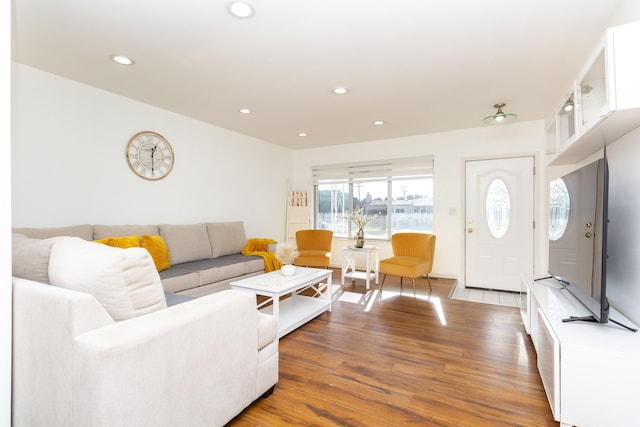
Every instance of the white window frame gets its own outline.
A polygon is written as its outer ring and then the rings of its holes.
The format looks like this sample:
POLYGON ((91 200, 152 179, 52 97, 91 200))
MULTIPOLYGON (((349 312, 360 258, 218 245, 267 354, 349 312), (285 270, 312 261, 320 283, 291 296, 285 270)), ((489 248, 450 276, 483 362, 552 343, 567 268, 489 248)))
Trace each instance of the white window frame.
MULTIPOLYGON (((393 159, 354 163, 316 166, 311 167, 314 187, 314 204, 313 209, 314 227, 319 228, 317 213, 319 200, 318 193, 318 185, 329 184, 333 182, 347 184, 349 197, 343 209, 349 212, 353 210, 353 186, 358 183, 387 181, 387 213, 386 234, 385 238, 373 237, 378 240, 389 240, 392 233, 392 218, 395 213, 393 210, 392 189, 393 182, 411 179, 433 179, 434 162, 433 156, 393 159)), ((349 222, 346 236, 340 236, 347 238, 355 233, 354 225, 349 222)), ((428 232, 433 230, 415 230, 428 232)))

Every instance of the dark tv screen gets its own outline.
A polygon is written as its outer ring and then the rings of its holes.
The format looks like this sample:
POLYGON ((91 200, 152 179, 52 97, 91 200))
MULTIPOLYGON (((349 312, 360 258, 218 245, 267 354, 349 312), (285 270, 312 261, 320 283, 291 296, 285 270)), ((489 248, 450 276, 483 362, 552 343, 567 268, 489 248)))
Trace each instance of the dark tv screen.
POLYGON ((609 305, 607 300, 606 291, 608 182, 608 163, 604 157, 567 174, 551 182, 550 187, 549 274, 557 280, 563 287, 577 298, 591 313, 590 319, 605 324, 609 319, 609 305))

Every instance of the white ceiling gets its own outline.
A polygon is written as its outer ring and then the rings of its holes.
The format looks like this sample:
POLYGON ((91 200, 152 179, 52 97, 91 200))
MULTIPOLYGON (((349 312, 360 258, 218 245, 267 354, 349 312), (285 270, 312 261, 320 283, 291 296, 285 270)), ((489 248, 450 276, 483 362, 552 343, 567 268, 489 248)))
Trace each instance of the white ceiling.
POLYGON ((482 126, 482 117, 494 113, 493 103, 506 102, 505 111, 519 114, 519 121, 547 119, 605 30, 619 0, 250 0, 257 12, 252 19, 237 19, 227 13, 225 0, 13 0, 13 60, 257 138, 295 149, 373 140, 482 126), (136 65, 127 67, 110 62, 111 53, 132 56, 136 65), (349 87, 350 93, 340 96, 331 93, 336 86, 349 87), (252 108, 253 114, 239 114, 240 107, 252 108), (374 127, 373 120, 383 119, 387 124, 374 127))

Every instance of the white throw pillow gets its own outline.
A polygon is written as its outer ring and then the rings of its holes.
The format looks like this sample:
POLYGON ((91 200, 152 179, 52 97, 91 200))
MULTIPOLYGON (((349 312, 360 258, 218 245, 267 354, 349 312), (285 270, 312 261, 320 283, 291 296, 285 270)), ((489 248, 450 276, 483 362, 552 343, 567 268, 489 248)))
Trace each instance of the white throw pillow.
POLYGON ((70 238, 53 243, 51 250, 49 264, 49 277, 51 285, 92 294, 112 317, 116 321, 137 317, 167 307, 161 281, 149 252, 143 248, 135 248, 121 249, 77 238, 70 238))

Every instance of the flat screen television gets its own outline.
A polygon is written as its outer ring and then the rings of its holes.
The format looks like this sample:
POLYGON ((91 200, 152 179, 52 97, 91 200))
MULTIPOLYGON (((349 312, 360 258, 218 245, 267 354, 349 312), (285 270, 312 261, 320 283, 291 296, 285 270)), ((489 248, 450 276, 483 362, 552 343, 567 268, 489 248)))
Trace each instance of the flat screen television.
POLYGON ((628 329, 632 329, 609 318, 609 303, 607 297, 607 245, 609 174, 608 164, 606 156, 565 175, 551 182, 549 195, 550 209, 549 236, 549 275, 560 283, 564 289, 572 294, 590 313, 586 316, 570 317, 564 321, 587 321, 605 323, 611 321, 628 329))
POLYGON ((594 321, 606 323, 609 317, 609 307, 606 295, 606 237, 607 224, 605 220, 607 207, 607 160, 602 158, 554 180, 550 183, 549 196, 550 209, 549 230, 549 274, 571 293, 590 311, 594 321))

